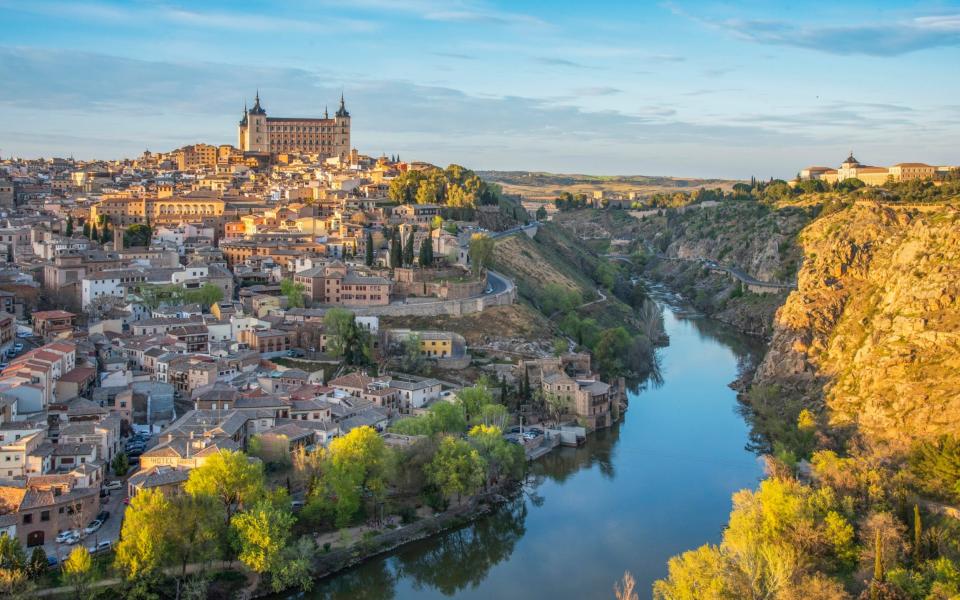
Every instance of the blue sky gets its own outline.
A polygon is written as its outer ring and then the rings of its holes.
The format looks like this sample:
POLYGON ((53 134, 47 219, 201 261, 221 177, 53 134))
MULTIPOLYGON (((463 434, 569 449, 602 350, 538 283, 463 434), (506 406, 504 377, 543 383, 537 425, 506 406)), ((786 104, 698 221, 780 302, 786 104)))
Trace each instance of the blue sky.
POLYGON ((344 92, 354 120, 354 145, 367 154, 388 153, 444 164, 454 161, 474 168, 717 177, 790 176, 806 164, 837 164, 851 148, 862 161, 881 164, 910 160, 941 164, 959 164, 960 95, 960 4, 953 2, 737 2, 500 2, 475 0, 289 0, 282 2, 178 2, 54 0, 0 0, 0 155, 116 158, 198 142, 236 143, 236 121, 258 87, 267 112, 275 116, 318 116, 344 92))

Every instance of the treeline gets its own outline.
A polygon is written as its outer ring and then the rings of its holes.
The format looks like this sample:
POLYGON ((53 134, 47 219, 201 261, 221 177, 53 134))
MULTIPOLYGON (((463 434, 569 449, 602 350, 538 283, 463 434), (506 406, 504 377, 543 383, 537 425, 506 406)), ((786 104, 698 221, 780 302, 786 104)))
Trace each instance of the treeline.
POLYGON ((451 164, 446 169, 434 168, 423 170, 410 170, 402 173, 390 182, 389 197, 400 204, 438 204, 451 208, 472 208, 482 205, 497 205, 500 196, 499 189, 486 183, 472 171, 459 165, 451 164))

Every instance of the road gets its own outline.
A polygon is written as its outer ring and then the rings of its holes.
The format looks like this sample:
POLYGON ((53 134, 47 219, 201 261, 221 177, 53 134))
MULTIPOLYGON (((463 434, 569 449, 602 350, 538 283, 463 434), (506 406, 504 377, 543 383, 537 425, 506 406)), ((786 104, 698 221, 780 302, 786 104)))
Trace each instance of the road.
POLYGON ((487 270, 490 291, 484 293, 494 294, 498 294, 507 290, 513 284, 509 279, 502 275, 493 271, 487 270))
POLYGON ((539 222, 535 221, 527 225, 523 226, 519 226, 506 230, 498 232, 492 232, 487 235, 491 238, 495 239, 503 237, 519 232, 524 231, 535 228, 539 226, 539 222))
MULTIPOLYGON (((126 482, 124 479, 124 488, 111 492, 106 504, 101 504, 98 512, 105 510, 111 514, 99 530, 83 538, 78 544, 90 548, 95 546, 102 541, 109 541, 115 545, 119 538, 126 505, 122 502, 127 495, 126 488, 126 482)), ((52 539, 43 545, 47 556, 56 556, 59 563, 66 559, 74 547, 66 544, 58 544, 52 539)), ((89 523, 83 523, 84 527, 89 523)))

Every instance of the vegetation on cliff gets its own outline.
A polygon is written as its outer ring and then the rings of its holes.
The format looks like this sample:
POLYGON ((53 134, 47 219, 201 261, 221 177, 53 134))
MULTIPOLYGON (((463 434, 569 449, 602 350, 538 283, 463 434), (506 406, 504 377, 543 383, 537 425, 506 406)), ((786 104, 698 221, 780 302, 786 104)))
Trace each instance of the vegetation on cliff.
POLYGON ((722 543, 686 553, 670 561, 668 577, 655 585, 655 596, 661 600, 757 598, 790 599, 894 598, 932 600, 960 598, 960 511, 949 503, 960 502, 960 380, 957 375, 960 364, 960 212, 954 204, 960 191, 954 182, 938 186, 916 183, 805 195, 803 200, 820 207, 819 214, 796 238, 803 255, 797 286, 777 315, 770 348, 745 399, 754 418, 754 443, 769 454, 770 476, 756 492, 739 491, 722 543))

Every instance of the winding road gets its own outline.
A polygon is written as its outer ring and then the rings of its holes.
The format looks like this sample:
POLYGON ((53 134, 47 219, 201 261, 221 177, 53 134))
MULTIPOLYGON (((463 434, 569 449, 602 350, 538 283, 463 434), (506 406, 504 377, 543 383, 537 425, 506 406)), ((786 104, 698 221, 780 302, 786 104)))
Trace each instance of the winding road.
MULTIPOLYGON (((797 283, 792 283, 769 282, 757 279, 737 267, 723 265, 711 259, 703 257, 698 257, 691 259, 675 257, 669 257, 659 253, 654 253, 659 259, 692 262, 698 262, 710 269, 720 271, 726 272, 746 285, 765 288, 781 290, 797 290, 797 283)), ((618 260, 634 264, 631 258, 625 255, 609 254, 603 255, 603 257, 614 260, 618 260)))

